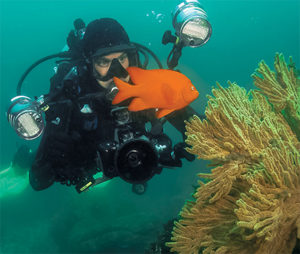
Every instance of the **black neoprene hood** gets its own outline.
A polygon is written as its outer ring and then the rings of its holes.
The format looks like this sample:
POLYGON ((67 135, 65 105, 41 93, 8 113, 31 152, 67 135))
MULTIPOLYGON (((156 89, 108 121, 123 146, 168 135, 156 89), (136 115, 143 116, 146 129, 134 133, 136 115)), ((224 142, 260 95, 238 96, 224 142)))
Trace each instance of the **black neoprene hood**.
POLYGON ((110 18, 102 18, 93 21, 88 24, 83 40, 83 48, 85 56, 89 58, 97 56, 106 55, 111 53, 132 50, 136 49, 134 45, 130 43, 128 35, 123 26, 114 19, 110 18))

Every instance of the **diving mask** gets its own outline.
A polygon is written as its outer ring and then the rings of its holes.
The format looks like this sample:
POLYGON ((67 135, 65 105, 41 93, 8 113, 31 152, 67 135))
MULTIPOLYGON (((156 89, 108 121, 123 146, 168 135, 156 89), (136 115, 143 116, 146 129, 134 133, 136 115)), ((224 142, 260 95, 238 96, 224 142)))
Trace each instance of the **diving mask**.
POLYGON ((105 76, 101 76, 94 68, 94 75, 97 80, 103 81, 107 81, 113 78, 114 77, 122 78, 126 78, 129 75, 125 68, 123 67, 117 58, 114 58, 111 62, 109 69, 106 75, 105 76))

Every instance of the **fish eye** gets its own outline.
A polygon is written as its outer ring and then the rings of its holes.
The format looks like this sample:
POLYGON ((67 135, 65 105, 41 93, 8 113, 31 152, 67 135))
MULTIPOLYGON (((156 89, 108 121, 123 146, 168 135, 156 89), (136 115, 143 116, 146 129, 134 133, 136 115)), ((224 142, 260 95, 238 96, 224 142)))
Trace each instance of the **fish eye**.
POLYGON ((191 87, 192 92, 195 88, 194 86, 191 86, 191 87))

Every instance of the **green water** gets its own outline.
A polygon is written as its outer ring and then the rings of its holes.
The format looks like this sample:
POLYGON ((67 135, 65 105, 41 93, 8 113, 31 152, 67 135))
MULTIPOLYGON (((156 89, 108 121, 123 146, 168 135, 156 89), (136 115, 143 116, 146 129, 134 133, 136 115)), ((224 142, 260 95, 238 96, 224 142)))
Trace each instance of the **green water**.
MULTIPOLYGON (((146 194, 140 196, 133 194, 130 185, 117 178, 100 188, 78 195, 74 189, 57 184, 42 192, 35 192, 28 186, 21 192, 0 198, 0 253, 142 253, 156 237, 165 222, 177 215, 186 200, 190 195, 197 180, 196 173, 205 171, 205 162, 197 160, 191 163, 186 162, 182 168, 174 170, 167 169, 150 180, 146 194)), ((121 1, 109 0, 56 0, 50 1, 0 0, 0 136, 0 170, 8 167, 17 148, 24 143, 8 125, 5 114, 10 98, 15 96, 17 82, 28 66, 42 57, 61 51, 66 43, 65 39, 72 26, 73 20, 80 17, 87 23, 97 18, 114 17, 126 28, 131 40, 147 46, 157 54, 166 68, 166 59, 171 47, 162 45, 161 41, 164 30, 172 30, 171 12, 179 1, 163 0, 146 1, 140 0, 121 1)), ((261 58, 271 67, 276 52, 283 52, 285 57, 292 56, 299 69, 300 61, 300 20, 299 16, 300 0, 261 1, 231 0, 206 0, 201 2, 208 14, 213 30, 212 37, 207 44, 199 48, 184 48, 178 68, 190 78, 200 93, 199 99, 191 104, 200 113, 204 112, 207 99, 206 95, 211 93, 211 88, 217 80, 224 86, 228 80, 235 81, 240 85, 248 89, 253 88, 251 76, 261 58)), ((49 79, 53 74, 54 61, 49 61, 41 65, 32 72, 24 82, 22 92, 30 97, 48 92, 49 79)), ((167 125, 167 131, 175 141, 179 140, 177 131, 167 125)), ((39 140, 26 142, 33 148, 38 145, 39 140)))

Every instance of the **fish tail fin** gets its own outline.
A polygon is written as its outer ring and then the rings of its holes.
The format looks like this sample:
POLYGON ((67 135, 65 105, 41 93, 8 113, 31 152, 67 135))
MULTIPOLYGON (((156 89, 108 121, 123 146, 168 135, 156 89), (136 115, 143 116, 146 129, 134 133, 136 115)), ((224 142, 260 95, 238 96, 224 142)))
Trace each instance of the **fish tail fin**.
POLYGON ((133 86, 127 83, 116 77, 113 78, 115 84, 118 89, 118 92, 114 98, 112 102, 112 104, 117 104, 133 96, 133 86))

